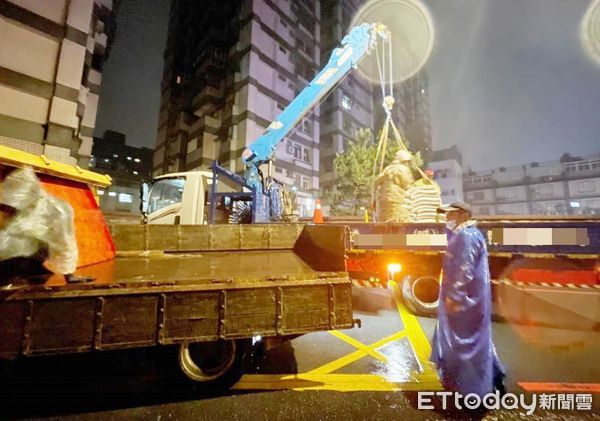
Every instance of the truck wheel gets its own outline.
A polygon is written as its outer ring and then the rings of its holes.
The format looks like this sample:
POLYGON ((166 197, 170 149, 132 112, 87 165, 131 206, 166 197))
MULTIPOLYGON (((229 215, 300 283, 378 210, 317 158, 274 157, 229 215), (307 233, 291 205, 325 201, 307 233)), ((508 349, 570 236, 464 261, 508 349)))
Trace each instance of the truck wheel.
POLYGON ((163 383, 170 388, 177 385, 207 391, 227 390, 239 380, 242 374, 244 361, 250 347, 249 340, 229 340, 225 341, 205 342, 185 342, 170 350, 166 359, 157 367, 163 383))
POLYGON ((185 342, 180 345, 178 355, 179 365, 184 374, 193 381, 204 383, 213 381, 225 375, 232 367, 236 361, 237 353, 237 346, 235 341, 216 341, 218 342, 196 343, 185 342))
POLYGON ((439 303, 439 283, 438 279, 432 276, 422 276, 415 279, 407 275, 403 280, 401 289, 402 293, 402 297, 409 310, 416 315, 423 316, 436 316, 439 303))

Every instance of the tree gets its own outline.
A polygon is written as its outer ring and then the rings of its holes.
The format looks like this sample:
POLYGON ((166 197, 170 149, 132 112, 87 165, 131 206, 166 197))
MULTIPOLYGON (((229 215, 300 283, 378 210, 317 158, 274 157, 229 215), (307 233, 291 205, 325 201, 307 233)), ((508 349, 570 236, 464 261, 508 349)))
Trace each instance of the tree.
MULTIPOLYGON (((378 144, 373 138, 373 134, 370 129, 364 128, 358 130, 354 139, 350 140, 346 146, 344 152, 336 154, 334 161, 335 186, 324 193, 324 198, 331 207, 331 214, 336 215, 359 215, 360 208, 371 209, 372 190, 375 179, 380 168, 374 169, 378 144)), ((391 162, 398 150, 396 141, 392 138, 388 138, 384 166, 391 162)), ((414 155, 414 163, 422 167, 423 161, 419 152, 414 155)))
POLYGON ((376 146, 370 129, 360 129, 353 140, 349 141, 343 153, 337 153, 334 162, 334 171, 336 183, 333 189, 325 192, 325 199, 331 207, 331 213, 337 215, 357 215, 360 207, 370 208, 371 191, 374 180, 373 169, 376 153, 376 146))

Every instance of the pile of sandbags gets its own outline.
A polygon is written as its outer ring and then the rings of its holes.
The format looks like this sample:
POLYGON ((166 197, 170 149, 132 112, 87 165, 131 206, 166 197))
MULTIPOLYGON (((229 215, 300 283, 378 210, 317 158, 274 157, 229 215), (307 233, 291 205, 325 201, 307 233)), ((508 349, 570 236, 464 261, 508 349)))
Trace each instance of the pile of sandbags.
POLYGON ((402 162, 394 161, 383 170, 376 179, 375 186, 376 218, 377 222, 405 222, 409 221, 410 213, 405 205, 405 197, 407 189, 414 183, 414 177, 411 170, 406 162, 402 162))
POLYGON ((394 161, 383 170, 375 180, 375 213, 377 222, 444 222, 436 210, 442 205, 440 187, 413 163, 413 156, 408 150, 401 150, 396 153, 394 161), (411 166, 422 176, 416 181, 411 166))
POLYGON ((443 222, 444 214, 437 214, 437 209, 442 205, 440 188, 434 181, 423 178, 418 180, 410 187, 405 192, 403 205, 404 211, 408 216, 407 221, 412 222, 443 222))

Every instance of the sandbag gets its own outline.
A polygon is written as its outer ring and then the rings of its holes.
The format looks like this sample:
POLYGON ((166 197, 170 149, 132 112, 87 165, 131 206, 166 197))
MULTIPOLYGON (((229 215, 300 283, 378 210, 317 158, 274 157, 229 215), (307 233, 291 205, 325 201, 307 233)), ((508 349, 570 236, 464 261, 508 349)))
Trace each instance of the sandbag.
POLYGON ((383 170, 381 174, 377 177, 375 184, 375 191, 376 213, 377 222, 406 222, 410 219, 410 214, 404 204, 406 191, 415 181, 411 170, 407 164, 403 162, 394 161, 383 170))

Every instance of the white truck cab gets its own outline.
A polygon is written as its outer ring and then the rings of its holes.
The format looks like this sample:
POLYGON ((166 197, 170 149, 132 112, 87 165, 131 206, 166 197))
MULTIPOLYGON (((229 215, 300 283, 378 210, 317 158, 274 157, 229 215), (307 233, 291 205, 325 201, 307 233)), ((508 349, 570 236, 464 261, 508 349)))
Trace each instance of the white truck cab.
MULTIPOLYGON (((144 183, 141 190, 142 212, 146 224, 180 225, 204 225, 209 223, 210 201, 210 196, 213 180, 213 171, 190 171, 167 174, 159 176, 153 179, 152 184, 144 183)), ((230 218, 232 203, 225 197, 225 205, 215 206, 215 223, 230 223, 230 218)), ((236 187, 224 180, 218 183, 218 191, 234 192, 236 187)))
POLYGON ((212 171, 192 171, 170 174, 156 177, 147 191, 147 198, 143 196, 143 213, 148 224, 183 224, 187 225, 206 224, 208 219, 208 197, 212 180, 212 171))

